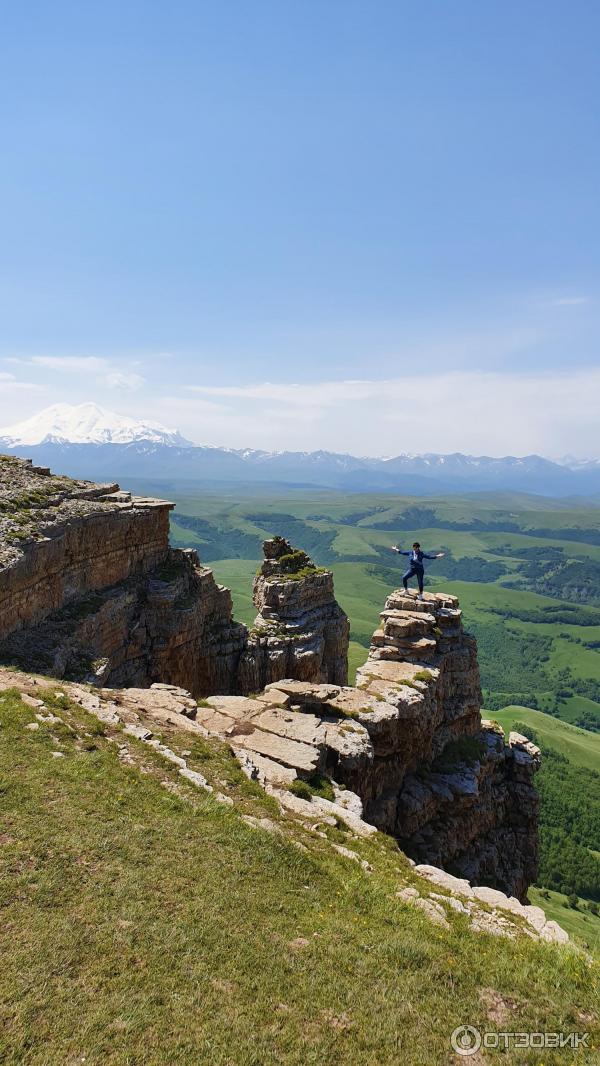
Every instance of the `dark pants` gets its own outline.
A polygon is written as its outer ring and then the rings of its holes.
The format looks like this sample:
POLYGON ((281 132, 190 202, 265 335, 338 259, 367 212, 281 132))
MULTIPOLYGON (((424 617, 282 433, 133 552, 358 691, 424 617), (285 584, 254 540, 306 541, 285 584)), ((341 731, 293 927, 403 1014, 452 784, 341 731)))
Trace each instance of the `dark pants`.
POLYGON ((418 581, 419 592, 423 594, 424 580, 424 567, 412 564, 403 576, 403 585, 405 590, 408 588, 407 583, 411 577, 416 576, 418 581))

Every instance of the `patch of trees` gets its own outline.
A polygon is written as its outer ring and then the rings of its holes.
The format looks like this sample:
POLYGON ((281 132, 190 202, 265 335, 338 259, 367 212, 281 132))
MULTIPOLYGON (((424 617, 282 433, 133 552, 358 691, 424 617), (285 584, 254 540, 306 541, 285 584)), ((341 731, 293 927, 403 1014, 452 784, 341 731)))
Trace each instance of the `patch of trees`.
POLYGON ((573 723, 580 728, 593 732, 600 732, 600 708, 599 711, 595 712, 591 710, 587 710, 580 715, 573 723))
POLYGON ((600 545, 600 529, 596 528, 564 527, 558 527, 553 529, 541 528, 529 528, 523 531, 527 535, 533 537, 573 541, 593 545, 600 545))
POLYGON ((356 526, 364 518, 370 517, 379 512, 387 508, 378 507, 362 511, 354 512, 341 516, 335 516, 323 514, 307 515, 307 521, 321 521, 334 522, 339 525, 356 526))
POLYGON ((453 557, 450 549, 442 547, 446 554, 444 558, 436 563, 436 572, 450 580, 474 582, 492 583, 508 572, 504 564, 487 560, 478 556, 462 557, 458 560, 453 557))
POLYGON ((477 621, 472 621, 469 627, 477 638, 482 682, 486 689, 496 692, 530 692, 534 690, 548 690, 552 687, 543 664, 549 660, 552 643, 552 637, 533 634, 516 632, 505 626, 477 621))
MULTIPOLYGON (((194 532, 202 541, 199 551, 203 561, 212 561, 229 558, 257 559, 262 557, 262 541, 260 537, 234 527, 216 526, 205 520, 196 516, 189 516, 178 512, 174 520, 177 527, 194 532)), ((196 542, 190 540, 190 546, 197 547, 196 542)))
POLYGON ((585 848, 574 842, 565 832, 542 827, 540 831, 540 865, 537 883, 566 895, 573 894, 600 901, 600 861, 585 848))
POLYGON ((560 699, 566 699, 575 694, 585 697, 595 702, 600 704, 600 679, 586 678, 576 677, 568 666, 557 672, 556 677, 558 686, 557 690, 557 694, 560 699))
POLYGON ((583 610, 566 605, 548 605, 547 607, 530 609, 517 607, 491 606, 486 609, 491 613, 508 620, 513 619, 529 623, 540 624, 556 623, 583 626, 600 626, 600 612, 587 609, 583 610))
POLYGON ((453 521, 444 517, 439 517, 432 508, 417 506, 408 508, 389 519, 378 523, 369 527, 378 530, 410 530, 430 528, 441 528, 453 531, 464 532, 522 532, 520 526, 515 522, 502 518, 483 520, 474 517, 464 521, 453 521))
POLYGON ((578 603, 596 605, 600 604, 600 562, 588 559, 576 559, 565 557, 563 549, 550 547, 545 550, 541 548, 527 549, 527 559, 520 564, 517 571, 522 579, 522 583, 512 582, 505 587, 513 588, 526 588, 539 594, 578 603))
POLYGON ((499 711, 508 706, 522 706, 538 710, 542 710, 537 694, 530 691, 525 692, 521 691, 517 692, 492 691, 488 689, 483 689, 483 706, 488 711, 499 711))

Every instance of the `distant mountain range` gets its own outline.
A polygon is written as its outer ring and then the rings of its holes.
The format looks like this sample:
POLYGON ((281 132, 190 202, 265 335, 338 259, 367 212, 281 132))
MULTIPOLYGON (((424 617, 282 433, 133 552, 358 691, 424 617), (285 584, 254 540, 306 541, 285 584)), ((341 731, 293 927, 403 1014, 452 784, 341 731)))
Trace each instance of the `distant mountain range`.
POLYGON ((600 494, 600 460, 565 459, 560 464, 536 455, 499 458, 453 454, 400 455, 392 458, 357 457, 324 451, 304 452, 271 452, 249 449, 238 450, 194 445, 176 432, 153 422, 139 421, 104 410, 93 404, 72 405, 62 404, 47 408, 29 420, 0 430, 0 451, 30 457, 37 463, 51 466, 55 471, 92 479, 146 479, 246 485, 318 487, 353 492, 392 492, 417 495, 487 491, 517 491, 556 496, 600 494))

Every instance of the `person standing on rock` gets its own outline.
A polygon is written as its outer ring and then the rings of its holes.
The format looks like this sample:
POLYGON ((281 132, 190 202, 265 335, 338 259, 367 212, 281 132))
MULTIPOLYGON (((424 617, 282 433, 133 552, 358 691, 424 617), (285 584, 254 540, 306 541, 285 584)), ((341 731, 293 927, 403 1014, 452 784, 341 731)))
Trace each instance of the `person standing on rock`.
POLYGON ((439 552, 434 555, 427 554, 422 551, 419 542, 414 542, 411 551, 402 551, 397 545, 391 546, 391 550, 401 555, 408 556, 410 561, 409 568, 404 574, 402 579, 405 592, 408 592, 408 582, 411 577, 417 577, 419 591, 418 598, 423 599, 424 577, 424 559, 433 560, 444 557, 445 552, 439 552))

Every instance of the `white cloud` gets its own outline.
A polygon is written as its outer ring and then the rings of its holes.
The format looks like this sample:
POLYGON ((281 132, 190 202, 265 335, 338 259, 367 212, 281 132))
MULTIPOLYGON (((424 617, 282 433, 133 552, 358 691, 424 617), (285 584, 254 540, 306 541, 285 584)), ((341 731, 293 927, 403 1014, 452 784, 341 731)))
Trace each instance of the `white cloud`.
POLYGON ((37 383, 16 380, 12 375, 0 373, 0 409, 14 416, 14 406, 10 406, 10 398, 13 394, 27 392, 46 392, 43 386, 37 383), (5 401, 4 405, 1 401, 5 401))
MULTIPOLYGON (((13 365, 17 365, 54 372, 75 377, 85 377, 94 373, 97 385, 109 388, 129 391, 139 389, 145 382, 145 378, 139 373, 127 368, 133 366, 138 367, 142 365, 140 360, 120 366, 106 358, 98 356, 75 356, 35 355, 27 358, 5 357, 4 362, 13 365)), ((0 374, 0 382, 4 378, 0 374)))
POLYGON ((0 372, 0 382, 5 382, 14 381, 15 379, 13 374, 6 372, 0 372))
POLYGON ((573 296, 571 297, 564 297, 556 299, 554 302, 556 306, 578 306, 587 304, 589 301, 587 296, 573 296))
POLYGON ((169 397, 162 399, 159 410, 178 423, 182 433, 200 442, 241 447, 312 450, 320 448, 369 455, 396 454, 400 452, 461 451, 477 454, 598 454, 600 450, 597 427, 600 422, 600 368, 538 373, 453 372, 437 375, 410 375, 383 380, 331 381, 297 384, 260 383, 243 386, 187 386, 188 399, 169 397))
POLYGON ((106 368, 108 364, 106 359, 94 356, 33 356, 29 361, 33 365, 55 370, 80 373, 81 372, 90 372, 100 371, 106 368))
POLYGON ((137 373, 118 371, 110 371, 102 380, 109 388, 114 389, 136 390, 142 386, 145 382, 145 378, 137 373))

